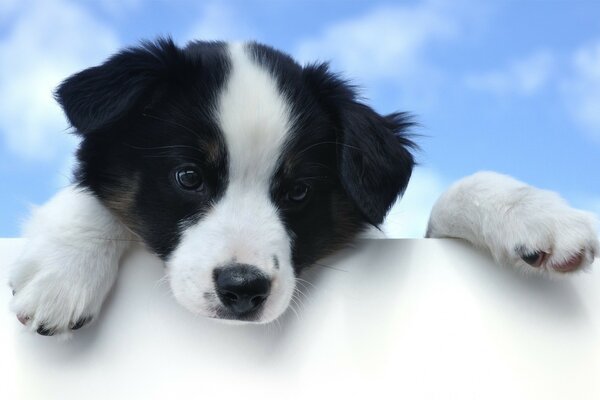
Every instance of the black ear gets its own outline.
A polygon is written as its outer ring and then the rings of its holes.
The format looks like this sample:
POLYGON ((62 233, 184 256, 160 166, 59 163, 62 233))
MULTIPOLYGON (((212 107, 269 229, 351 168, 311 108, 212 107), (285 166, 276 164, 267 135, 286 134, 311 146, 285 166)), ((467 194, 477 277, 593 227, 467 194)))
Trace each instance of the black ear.
POLYGON ((417 147, 409 137, 407 131, 413 125, 408 114, 398 113, 382 116, 358 100, 355 88, 346 81, 329 72, 326 64, 305 67, 304 71, 310 85, 316 88, 315 94, 328 111, 334 114, 340 129, 337 139, 338 143, 338 164, 339 174, 343 187, 370 224, 377 225, 382 223, 387 213, 398 197, 403 194, 408 184, 415 162, 411 150, 417 147))
POLYGON ((406 130, 411 124, 406 114, 400 113, 382 116, 363 104, 355 103, 347 107, 342 114, 343 133, 340 141, 339 160, 339 171, 343 186, 370 223, 374 225, 381 224, 387 213, 398 197, 403 194, 408 184, 414 165, 414 159, 409 149, 414 147, 414 143, 406 137, 406 130))
POLYGON ((138 47, 129 48, 114 55, 101 65, 84 70, 68 78, 56 89, 55 97, 62 107, 72 126, 76 128, 79 133, 86 134, 116 120, 124 115, 168 78, 170 69, 175 65, 178 58, 182 57, 180 49, 175 45, 171 39, 160 39, 154 42, 144 42, 138 47))

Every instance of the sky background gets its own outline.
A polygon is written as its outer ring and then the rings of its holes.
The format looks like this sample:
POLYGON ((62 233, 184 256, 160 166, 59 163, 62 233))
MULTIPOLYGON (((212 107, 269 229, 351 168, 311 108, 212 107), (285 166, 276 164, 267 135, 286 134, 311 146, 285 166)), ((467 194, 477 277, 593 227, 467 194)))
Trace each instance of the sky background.
POLYGON ((67 76, 98 63, 123 46, 135 45, 141 40, 169 34, 180 44, 192 39, 258 40, 288 52, 302 62, 329 60, 333 68, 363 87, 362 93, 377 111, 384 113, 400 110, 413 112, 420 125, 416 132, 422 149, 417 156, 419 163, 404 200, 392 210, 385 229, 394 237, 423 237, 429 210, 437 197, 453 181, 480 170, 496 170, 540 187, 560 192, 571 204, 600 214, 600 0, 482 2, 478 0, 416 1, 176 1, 106 0, 100 1, 2 0, 0 4, 0 237, 17 236, 31 204, 41 204, 69 182, 77 141, 52 96, 52 90, 67 76))

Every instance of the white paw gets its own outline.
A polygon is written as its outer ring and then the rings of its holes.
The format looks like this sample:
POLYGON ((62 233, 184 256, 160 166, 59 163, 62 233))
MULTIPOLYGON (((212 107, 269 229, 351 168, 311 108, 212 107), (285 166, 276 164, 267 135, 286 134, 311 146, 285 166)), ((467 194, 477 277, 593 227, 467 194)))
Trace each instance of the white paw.
POLYGON ((9 283, 14 292, 11 308, 19 320, 31 330, 46 336, 55 334, 66 335, 88 323, 96 317, 104 300, 115 281, 120 258, 131 242, 131 236, 115 218, 94 196, 83 190, 69 187, 59 193, 45 205, 35 210, 31 219, 25 228, 25 236, 28 240, 22 255, 13 266, 9 276, 9 283))
POLYGON ((530 186, 507 176, 491 172, 480 172, 459 181, 440 197, 433 208, 428 228, 427 237, 451 237, 464 239, 479 247, 489 249, 498 263, 514 266, 526 272, 536 272, 558 275, 583 269, 592 264, 596 256, 600 255, 600 249, 595 218, 593 214, 571 208, 562 198, 555 193, 530 186))
POLYGON ((13 267, 10 278, 10 282, 14 295, 10 307, 19 320, 31 330, 45 336, 59 334, 68 335, 73 330, 79 329, 94 319, 98 313, 104 300, 115 280, 117 268, 113 254, 109 254, 111 247, 100 246, 92 247, 89 243, 81 244, 83 248, 77 248, 78 243, 68 244, 52 240, 38 239, 30 242, 26 251, 13 267))

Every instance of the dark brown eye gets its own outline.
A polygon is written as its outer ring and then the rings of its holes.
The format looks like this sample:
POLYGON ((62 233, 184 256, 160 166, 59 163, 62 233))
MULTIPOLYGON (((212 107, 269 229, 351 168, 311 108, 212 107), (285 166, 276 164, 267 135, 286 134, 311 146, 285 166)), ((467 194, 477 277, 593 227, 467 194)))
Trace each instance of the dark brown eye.
POLYGON ((292 188, 288 191, 287 196, 288 201, 295 203, 301 203, 307 199, 310 191, 310 187, 306 183, 302 182, 296 182, 292 188))
POLYGON ((204 184, 201 173, 193 167, 186 166, 179 169, 175 172, 175 178, 177 183, 182 189, 192 191, 197 191, 201 190, 204 184))

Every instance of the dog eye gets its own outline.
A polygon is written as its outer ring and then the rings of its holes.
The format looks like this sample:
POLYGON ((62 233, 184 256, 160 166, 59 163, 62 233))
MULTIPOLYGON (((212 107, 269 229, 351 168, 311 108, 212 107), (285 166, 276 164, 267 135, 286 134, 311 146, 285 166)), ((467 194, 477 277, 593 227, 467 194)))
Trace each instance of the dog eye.
POLYGON ((303 182, 296 182, 292 188, 288 191, 287 196, 288 201, 295 203, 301 203, 307 199, 310 191, 310 186, 303 182))
POLYGON ((193 191, 201 190, 204 184, 201 173, 195 168, 190 166, 186 166, 177 170, 175 173, 175 178, 178 185, 182 188, 186 190, 193 191))

